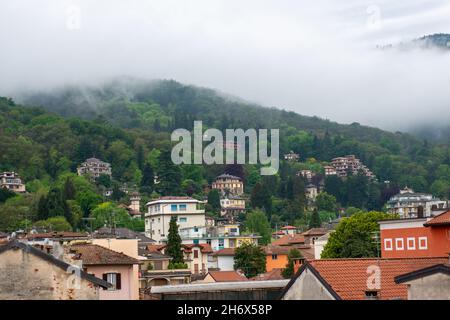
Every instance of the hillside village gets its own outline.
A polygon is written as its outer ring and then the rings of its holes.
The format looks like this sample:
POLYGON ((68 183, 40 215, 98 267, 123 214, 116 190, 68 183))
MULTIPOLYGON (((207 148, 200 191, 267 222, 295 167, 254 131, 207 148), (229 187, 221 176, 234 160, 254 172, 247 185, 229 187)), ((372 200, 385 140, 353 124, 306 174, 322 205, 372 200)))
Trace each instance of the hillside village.
MULTIPOLYGON (((450 216, 449 203, 430 194, 418 193, 407 187, 392 195, 383 208, 386 213, 376 212, 348 214, 348 208, 338 208, 335 197, 326 192, 327 178, 347 179, 353 176, 376 182, 376 176, 354 155, 332 159, 319 170, 301 169, 294 175, 302 185, 303 211, 310 212, 308 225, 270 224, 261 209, 254 210, 252 205, 259 200, 254 188, 251 194, 247 194, 243 178, 229 173, 221 173, 205 188, 204 197, 173 194, 151 197, 144 203, 139 190, 124 184, 111 189, 105 187, 98 189, 103 200, 84 222, 84 226, 73 231, 69 224, 29 223, 25 228, 0 233, 0 286, 7 289, 0 292, 0 299, 112 299, 137 300, 223 298, 232 296, 237 299, 431 299, 442 299, 448 297, 450 235, 450 216), (361 245, 361 249, 367 244, 377 254, 363 253, 337 256, 333 249, 338 239, 333 237, 340 233, 349 219, 371 216, 376 226, 368 243, 361 245), (367 271, 374 265, 380 265, 384 287, 366 288, 367 271), (319 210, 327 206, 337 214, 327 220, 321 217, 319 210), (312 289, 309 277, 316 277, 318 281, 312 289), (78 270, 79 281, 73 277, 72 270, 78 270), (74 287, 60 285, 68 281, 73 283, 74 287), (115 193, 124 194, 123 198, 114 198, 115 193), (253 213, 254 221, 248 219, 253 213), (332 276, 337 272, 340 278, 332 276)), ((75 187, 71 181, 77 176, 90 185, 113 178, 114 167, 110 163, 91 157, 78 165, 75 176, 67 176, 64 187, 65 192, 75 187)), ((4 192, 27 194, 26 184, 17 172, 3 172, 0 176, 0 186, 4 192)), ((300 162, 301 156, 292 152, 283 156, 286 162, 300 162)), ((150 178, 154 184, 164 184, 164 178, 154 174, 150 178)), ((47 210, 52 211, 52 205, 47 205, 47 210)))

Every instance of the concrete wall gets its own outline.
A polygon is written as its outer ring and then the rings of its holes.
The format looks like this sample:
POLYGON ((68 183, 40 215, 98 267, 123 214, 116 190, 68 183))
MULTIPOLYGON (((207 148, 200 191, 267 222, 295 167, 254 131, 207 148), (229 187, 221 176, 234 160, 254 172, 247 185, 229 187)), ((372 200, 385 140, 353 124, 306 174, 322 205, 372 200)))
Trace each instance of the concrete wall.
POLYGON ((408 286, 408 300, 450 300, 450 276, 441 273, 437 273, 423 278, 410 281, 406 283, 408 286))
POLYGON ((295 282, 284 295, 283 300, 335 300, 332 296, 327 290, 313 274, 307 269, 305 269, 295 282))
POLYGON ((9 250, 0 254, 0 300, 99 300, 99 291, 98 287, 88 281, 67 273, 62 269, 49 262, 34 255, 17 249, 18 250, 9 250))
POLYGON ((111 238, 109 239, 92 239, 92 243, 114 251, 123 253, 138 260, 139 257, 138 252, 138 239, 119 239, 111 238))

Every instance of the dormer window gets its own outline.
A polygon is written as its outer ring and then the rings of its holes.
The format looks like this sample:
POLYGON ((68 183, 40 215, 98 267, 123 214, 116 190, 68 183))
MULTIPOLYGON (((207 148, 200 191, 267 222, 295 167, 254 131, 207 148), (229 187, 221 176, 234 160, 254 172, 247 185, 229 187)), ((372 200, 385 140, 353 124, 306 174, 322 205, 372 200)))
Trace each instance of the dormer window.
POLYGON ((378 291, 372 290, 374 291, 365 291, 365 299, 368 300, 378 300, 379 298, 378 291))

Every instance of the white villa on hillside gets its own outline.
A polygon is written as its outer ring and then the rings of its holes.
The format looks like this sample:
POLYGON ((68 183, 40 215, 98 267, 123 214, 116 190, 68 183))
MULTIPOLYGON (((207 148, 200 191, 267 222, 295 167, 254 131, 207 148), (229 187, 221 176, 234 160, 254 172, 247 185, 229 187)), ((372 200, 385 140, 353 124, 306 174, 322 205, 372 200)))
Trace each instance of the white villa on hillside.
POLYGON ((180 229, 184 228, 203 227, 206 225, 205 215, 205 211, 203 207, 204 203, 190 197, 170 197, 162 197, 146 204, 148 210, 145 216, 145 230, 146 236, 160 243, 164 243, 167 239, 171 217, 176 217, 180 229))

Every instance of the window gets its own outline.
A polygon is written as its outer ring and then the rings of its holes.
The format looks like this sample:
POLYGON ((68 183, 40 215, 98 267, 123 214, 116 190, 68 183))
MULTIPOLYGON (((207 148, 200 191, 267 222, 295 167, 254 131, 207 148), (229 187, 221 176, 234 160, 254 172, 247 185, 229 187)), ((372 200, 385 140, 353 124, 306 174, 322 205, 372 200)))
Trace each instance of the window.
POLYGON ((427 237, 420 237, 418 238, 419 246, 419 250, 426 250, 428 249, 427 244, 427 237))
POLYGON ((179 210, 182 211, 186 211, 187 209, 187 205, 185 204, 180 204, 179 206, 179 210))
POLYGON ((199 244, 199 239, 194 239, 193 242, 195 244, 199 244))
POLYGON ((180 217, 179 220, 180 223, 185 222, 187 222, 187 218, 185 217, 180 217))
POLYGON ((171 207, 171 211, 177 211, 178 210, 178 206, 176 204, 172 204, 171 207))
POLYGON ((398 251, 404 250, 404 242, 403 238, 396 238, 395 240, 396 246, 396 250, 400 250, 398 251))
POLYGON ((112 287, 108 288, 107 290, 113 291, 114 290, 120 290, 121 288, 121 274, 119 273, 106 273, 104 274, 103 275, 103 280, 107 281, 108 283, 112 284, 112 287))
POLYGON ((218 243, 219 248, 223 249, 224 245, 224 239, 220 239, 219 238, 218 243))
POLYGON ((366 300, 378 300, 378 292, 376 291, 365 291, 365 296, 366 300))
POLYGON ((415 238, 413 237, 408 237, 407 240, 407 250, 415 250, 416 248, 415 242, 415 238))
POLYGON ((198 264, 194 264, 194 273, 198 274, 199 272, 199 265, 198 264))
POLYGON ((199 250, 194 250, 193 254, 194 252, 194 258, 198 258, 199 256, 199 250))
POLYGON ((393 249, 392 239, 388 238, 390 239, 384 239, 384 247, 385 251, 392 251, 393 249))
POLYGON ((277 260, 278 257, 277 254, 272 254, 272 260, 277 260))

